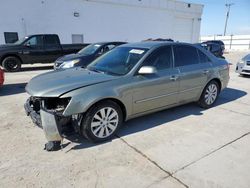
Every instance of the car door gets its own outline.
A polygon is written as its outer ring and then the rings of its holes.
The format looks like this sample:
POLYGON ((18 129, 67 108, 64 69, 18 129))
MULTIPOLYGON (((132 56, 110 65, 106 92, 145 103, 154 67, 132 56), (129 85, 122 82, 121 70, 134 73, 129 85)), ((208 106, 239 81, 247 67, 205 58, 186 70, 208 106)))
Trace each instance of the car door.
POLYGON ((23 46, 24 48, 22 52, 22 56, 23 62, 28 64, 31 63, 38 63, 42 62, 44 57, 45 53, 43 46, 43 36, 41 35, 37 35, 32 37, 25 42, 23 46))
POLYGON ((183 103, 198 99, 201 92, 205 86, 207 82, 212 67, 210 63, 211 62, 202 63, 200 62, 199 53, 198 49, 196 47, 187 45, 175 45, 174 47, 174 51, 175 67, 179 69, 180 73, 180 90, 178 100, 179 102, 183 103))
POLYGON ((179 72, 177 68, 173 68, 173 64, 172 47, 170 46, 164 46, 166 47, 161 47, 152 52, 150 56, 143 62, 142 66, 154 66, 157 70, 157 74, 140 75, 136 75, 133 82, 136 83, 134 87, 133 96, 133 110, 134 114, 142 113, 148 111, 163 107, 177 103, 177 98, 179 87, 179 82, 178 78, 179 72))
POLYGON ((62 50, 59 39, 57 35, 45 35, 44 38, 44 49, 46 53, 46 57, 45 55, 44 60, 43 62, 45 63, 49 63, 53 62, 58 58, 61 56, 62 56, 62 50))

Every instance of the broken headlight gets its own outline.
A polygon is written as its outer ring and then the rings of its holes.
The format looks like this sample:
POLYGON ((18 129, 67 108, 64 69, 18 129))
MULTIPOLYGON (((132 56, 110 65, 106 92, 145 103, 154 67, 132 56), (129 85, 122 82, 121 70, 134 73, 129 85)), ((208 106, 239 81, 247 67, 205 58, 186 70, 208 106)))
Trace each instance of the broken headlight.
POLYGON ((54 113, 57 115, 62 116, 63 113, 69 103, 71 99, 72 98, 44 98, 42 101, 42 106, 46 111, 54 113))

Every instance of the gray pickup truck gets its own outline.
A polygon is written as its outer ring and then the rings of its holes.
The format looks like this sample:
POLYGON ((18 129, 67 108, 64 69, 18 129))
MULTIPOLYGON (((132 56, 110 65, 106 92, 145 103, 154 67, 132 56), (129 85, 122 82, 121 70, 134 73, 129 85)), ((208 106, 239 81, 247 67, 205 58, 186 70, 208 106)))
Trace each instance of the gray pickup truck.
POLYGON ((61 44, 58 35, 54 34, 40 34, 38 35, 31 35, 24 38, 20 40, 13 44, 0 45, 0 65, 7 71, 13 72, 21 70, 21 64, 47 63, 51 63, 61 56, 78 52, 88 44, 61 44))

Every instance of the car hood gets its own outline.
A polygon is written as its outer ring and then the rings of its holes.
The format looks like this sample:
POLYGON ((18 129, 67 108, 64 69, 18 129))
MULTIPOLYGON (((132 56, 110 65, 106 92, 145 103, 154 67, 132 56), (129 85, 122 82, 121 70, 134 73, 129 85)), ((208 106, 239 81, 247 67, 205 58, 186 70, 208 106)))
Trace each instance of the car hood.
POLYGON ((90 55, 75 54, 68 54, 70 55, 66 55, 59 58, 58 61, 59 61, 63 62, 72 60, 77 59, 82 59, 80 60, 88 58, 90 55))
POLYGON ((26 87, 26 91, 32 96, 41 97, 59 97, 64 94, 73 90, 96 84, 113 80, 119 78, 114 76, 89 71, 85 69, 79 68, 73 68, 71 69, 62 70, 58 71, 54 71, 42 74, 35 77, 28 83, 26 87))

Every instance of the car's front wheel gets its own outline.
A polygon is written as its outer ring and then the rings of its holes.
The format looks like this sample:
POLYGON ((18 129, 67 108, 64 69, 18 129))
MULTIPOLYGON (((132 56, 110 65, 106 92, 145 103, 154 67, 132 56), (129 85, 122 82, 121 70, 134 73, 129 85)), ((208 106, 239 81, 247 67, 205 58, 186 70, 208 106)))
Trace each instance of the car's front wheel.
POLYGON ((198 104, 199 102, 199 105, 203 108, 207 108, 205 109, 212 107, 216 101, 218 97, 220 90, 220 88, 217 82, 216 81, 213 81, 209 82, 203 91, 203 92, 200 98, 198 104))
POLYGON ((84 116, 84 117, 81 124, 81 129, 82 135, 86 137, 89 140, 93 142, 102 142, 111 139, 115 134, 121 125, 123 121, 123 115, 121 109, 119 105, 112 101, 104 101, 92 106, 87 112, 84 116))

